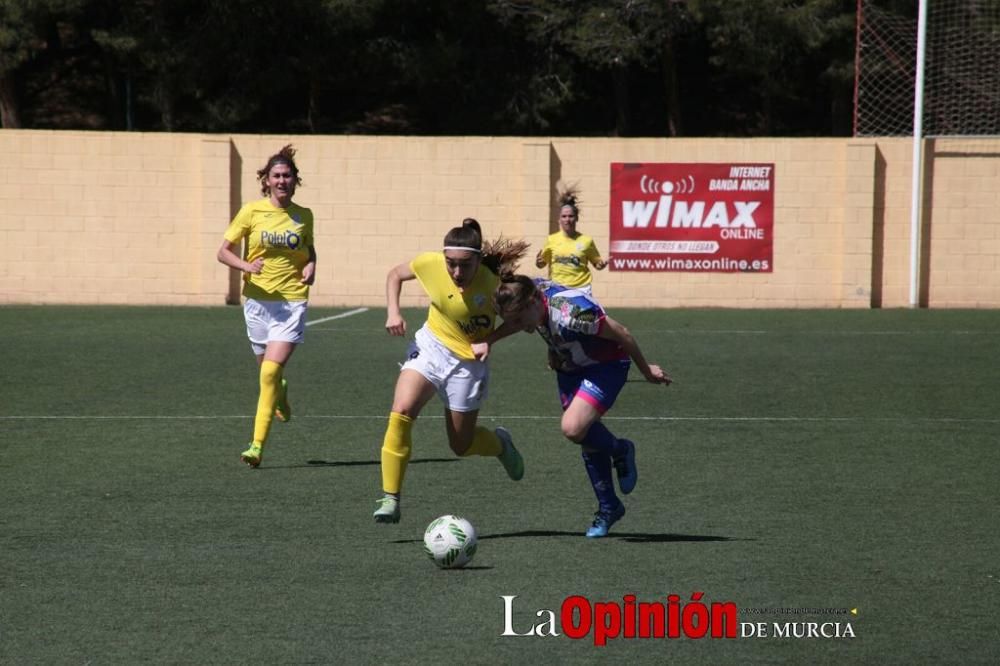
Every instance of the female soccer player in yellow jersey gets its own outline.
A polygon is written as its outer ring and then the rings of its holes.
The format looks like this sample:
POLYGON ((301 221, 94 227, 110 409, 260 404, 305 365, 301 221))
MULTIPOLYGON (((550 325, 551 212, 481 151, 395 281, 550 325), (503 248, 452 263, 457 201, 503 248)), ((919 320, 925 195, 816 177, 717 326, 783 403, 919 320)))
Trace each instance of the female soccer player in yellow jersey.
POLYGON ((312 211, 293 203, 292 198, 301 181, 294 159, 295 150, 287 144, 257 172, 265 198, 245 204, 230 223, 217 254, 219 262, 244 272, 244 312, 248 337, 259 367, 260 391, 254 425, 253 441, 241 455, 241 460, 251 467, 260 466, 273 415, 283 422, 291 418, 287 382, 283 376, 284 369, 297 345, 303 341, 309 290, 315 278, 316 258, 314 243, 312 211), (240 244, 245 239, 247 243, 246 261, 239 256, 240 244))
POLYGON ((579 220, 578 193, 573 185, 561 191, 559 199, 561 205, 559 219, 560 230, 548 236, 546 244, 536 257, 536 267, 541 268, 549 265, 549 279, 562 285, 590 293, 592 280, 591 265, 598 270, 604 269, 608 264, 601 256, 592 238, 577 231, 576 226, 579 220))
POLYGON ((397 523, 400 518, 400 493, 412 446, 411 435, 413 424, 422 409, 435 394, 439 395, 445 405, 445 426, 450 447, 457 456, 477 455, 497 457, 512 480, 521 480, 524 472, 523 461, 507 430, 501 427, 491 430, 476 425, 479 409, 487 393, 489 370, 486 359, 493 336, 496 315, 491 297, 499 282, 501 272, 512 272, 528 246, 523 242, 495 241, 484 246, 479 222, 467 217, 461 225, 450 230, 445 237, 443 252, 426 252, 390 270, 387 277, 387 333, 397 336, 405 335, 407 328, 400 311, 399 301, 403 282, 417 279, 430 299, 427 322, 416 333, 396 383, 393 401, 381 451, 381 469, 383 492, 373 516, 377 523, 397 523))

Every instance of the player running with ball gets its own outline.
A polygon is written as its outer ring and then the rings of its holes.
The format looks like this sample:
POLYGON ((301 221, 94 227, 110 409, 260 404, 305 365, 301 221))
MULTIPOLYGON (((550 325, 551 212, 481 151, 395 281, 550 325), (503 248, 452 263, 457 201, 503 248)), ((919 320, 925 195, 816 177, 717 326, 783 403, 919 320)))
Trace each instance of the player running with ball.
POLYGON ((601 417, 611 408, 624 385, 632 361, 649 382, 668 385, 673 380, 657 365, 648 363, 630 332, 621 324, 607 315, 602 307, 587 293, 539 278, 516 275, 504 279, 495 291, 494 300, 497 312, 504 320, 504 327, 539 333, 549 348, 549 366, 555 370, 563 413, 561 424, 563 434, 570 440, 581 445, 583 461, 598 501, 598 510, 585 536, 591 538, 606 537, 611 526, 625 515, 625 507, 615 492, 611 468, 616 471, 621 492, 628 495, 634 488, 638 478, 633 441, 616 437, 601 421, 601 417))
POLYGON ((376 523, 397 523, 400 519, 400 494, 412 447, 411 434, 414 423, 422 409, 436 393, 445 405, 445 426, 450 447, 457 456, 479 455, 498 458, 511 480, 520 480, 524 473, 523 461, 505 428, 490 430, 477 425, 479 409, 487 393, 489 369, 485 359, 494 330, 496 316, 492 296, 502 273, 510 275, 527 248, 527 243, 502 241, 484 244, 479 222, 467 217, 461 225, 450 230, 445 237, 443 251, 422 253, 411 261, 394 267, 387 276, 387 332, 398 337, 406 334, 406 323, 401 314, 399 302, 403 282, 417 279, 430 299, 427 322, 416 333, 396 383, 392 407, 381 450, 381 469, 383 492, 373 516, 376 523))

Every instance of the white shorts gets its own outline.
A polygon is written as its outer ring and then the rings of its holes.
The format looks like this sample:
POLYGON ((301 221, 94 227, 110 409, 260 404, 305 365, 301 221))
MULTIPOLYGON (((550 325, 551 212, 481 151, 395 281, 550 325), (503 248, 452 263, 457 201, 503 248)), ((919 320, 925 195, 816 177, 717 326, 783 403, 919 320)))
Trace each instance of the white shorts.
POLYGON ((414 341, 410 343, 402 369, 415 370, 433 384, 447 409, 458 412, 477 411, 488 395, 489 365, 481 361, 461 359, 445 346, 425 326, 416 332, 414 341))
POLYGON ((244 303, 244 312, 248 337, 255 355, 264 355, 267 342, 278 341, 300 344, 304 338, 307 307, 307 301, 263 301, 247 298, 244 303))

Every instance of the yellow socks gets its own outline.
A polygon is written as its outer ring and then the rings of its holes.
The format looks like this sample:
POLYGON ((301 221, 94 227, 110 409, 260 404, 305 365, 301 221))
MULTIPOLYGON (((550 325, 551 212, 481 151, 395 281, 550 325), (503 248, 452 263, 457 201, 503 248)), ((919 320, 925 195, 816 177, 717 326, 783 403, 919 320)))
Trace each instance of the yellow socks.
POLYGON ((266 442, 271 425, 276 401, 280 387, 283 369, 282 365, 272 361, 264 360, 260 368, 260 392, 254 427, 253 442, 262 446, 266 442))
POLYGON ((478 425, 475 430, 473 440, 468 449, 463 453, 463 457, 474 455, 493 457, 498 457, 503 452, 503 444, 494 432, 478 425))
MULTIPOLYGON (((384 492, 399 496, 412 448, 411 433, 414 420, 402 414, 391 412, 381 451, 381 467, 383 488, 384 492)), ((503 451, 503 444, 494 432, 482 427, 477 427, 471 444, 463 456, 476 455, 490 457, 499 457, 503 451)))
POLYGON ((411 434, 414 420, 409 417, 392 411, 389 416, 389 421, 384 438, 381 454, 381 466, 383 491, 397 495, 400 493, 407 465, 410 458, 412 445, 411 434))

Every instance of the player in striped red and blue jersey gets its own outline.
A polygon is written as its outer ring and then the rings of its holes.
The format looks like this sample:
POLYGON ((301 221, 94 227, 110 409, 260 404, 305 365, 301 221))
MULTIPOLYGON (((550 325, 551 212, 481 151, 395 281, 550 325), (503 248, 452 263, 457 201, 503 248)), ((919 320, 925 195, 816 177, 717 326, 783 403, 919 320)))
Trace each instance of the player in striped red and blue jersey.
POLYGON ((503 278, 494 295, 497 313, 504 319, 505 334, 519 330, 539 333, 549 348, 549 366, 555 370, 563 413, 561 424, 563 435, 582 446, 582 457, 599 505, 592 524, 585 534, 592 538, 606 536, 610 527, 624 515, 625 507, 615 492, 611 469, 616 471, 621 492, 628 495, 636 485, 635 445, 630 440, 618 438, 602 423, 601 418, 613 405, 626 381, 632 362, 649 382, 668 385, 673 380, 657 365, 648 363, 631 333, 624 326, 608 315, 590 294, 546 280, 516 275, 503 278))

